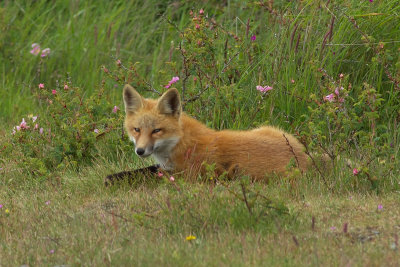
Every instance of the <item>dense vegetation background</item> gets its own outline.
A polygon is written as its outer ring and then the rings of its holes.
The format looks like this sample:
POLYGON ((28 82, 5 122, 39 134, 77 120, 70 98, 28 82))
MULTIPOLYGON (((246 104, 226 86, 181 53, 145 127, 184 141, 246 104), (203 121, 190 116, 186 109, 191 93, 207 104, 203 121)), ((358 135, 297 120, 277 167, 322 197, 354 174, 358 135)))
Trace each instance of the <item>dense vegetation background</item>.
POLYGON ((306 264, 395 265, 398 252, 399 187, 400 53, 400 2, 396 0, 287 1, 1 1, 0 6, 0 121, 2 125, 0 141, 0 265, 121 265, 129 263, 175 265, 261 265, 270 264, 281 265, 306 264), (268 182, 254 183, 244 177, 235 181, 215 180, 212 166, 208 166, 209 174, 194 181, 185 179, 185 174, 174 174, 176 178, 140 179, 133 185, 122 184, 109 189, 102 186, 105 174, 151 164, 138 160, 122 128, 123 112, 121 89, 128 82, 147 97, 159 97, 173 77, 181 78, 172 85, 180 90, 187 112, 215 129, 246 129, 270 123, 294 134, 306 145, 311 158, 323 153, 329 155, 330 172, 315 158, 312 170, 301 175, 294 164, 283 177, 269 176, 268 182))

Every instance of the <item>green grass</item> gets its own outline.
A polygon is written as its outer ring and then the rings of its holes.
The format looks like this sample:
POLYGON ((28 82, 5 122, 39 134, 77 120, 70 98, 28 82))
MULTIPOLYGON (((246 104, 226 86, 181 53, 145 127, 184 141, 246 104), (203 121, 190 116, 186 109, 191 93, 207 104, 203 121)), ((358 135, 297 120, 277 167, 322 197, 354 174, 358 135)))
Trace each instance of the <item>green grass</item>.
MULTIPOLYGON (((266 266, 322 265, 333 266, 351 265, 360 266, 396 265, 398 261, 399 211, 399 128, 400 110, 399 91, 392 80, 400 81, 399 65, 400 7, 397 0, 383 1, 301 1, 274 1, 273 8, 259 6, 256 2, 228 1, 54 1, 1 1, 0 9, 0 124, 0 205, 0 266, 53 266, 57 265, 112 266, 189 266, 266 266), (380 154, 360 149, 355 145, 337 161, 337 167, 329 173, 310 172, 301 177, 270 177, 270 181, 249 183, 246 187, 246 196, 253 202, 250 211, 242 197, 241 180, 214 184, 203 177, 197 181, 186 181, 184 175, 176 177, 176 181, 143 179, 132 186, 121 184, 108 189, 103 186, 103 179, 107 174, 149 165, 151 161, 140 161, 133 152, 119 147, 111 148, 107 137, 99 140, 91 162, 55 171, 43 177, 27 172, 19 163, 25 155, 12 146, 11 131, 28 114, 39 114, 46 119, 46 104, 33 96, 40 82, 50 90, 67 80, 85 90, 86 96, 95 94, 104 83, 107 98, 122 108, 121 82, 111 79, 101 71, 103 65, 115 72, 115 60, 120 59, 125 64, 140 62, 137 72, 160 91, 166 80, 174 74, 165 61, 176 61, 178 70, 182 64, 178 47, 179 31, 190 25, 189 11, 201 9, 230 32, 241 38, 239 44, 227 37, 228 46, 239 45, 239 52, 231 62, 238 74, 229 80, 224 76, 215 80, 222 95, 217 99, 214 91, 205 92, 201 99, 185 106, 186 112, 215 128, 246 129, 267 123, 281 127, 293 133, 305 129, 302 115, 309 115, 310 95, 327 96, 326 79, 338 79, 340 73, 344 73, 353 89, 349 95, 355 99, 362 92, 364 81, 374 87, 384 100, 378 123, 387 127, 377 141, 389 144, 380 154), (370 157, 371 177, 354 176, 344 162, 349 159, 356 163, 370 157), (32 42, 51 49, 50 57, 42 59, 29 54, 32 42), (255 88, 258 84, 274 86, 274 90, 264 99, 255 88), (386 51, 379 56, 375 50, 381 41, 386 51), (334 16, 332 36, 327 35, 334 16), (196 235, 196 240, 186 241, 188 235, 196 235), (250 35, 256 35, 256 42, 249 42, 250 35), (363 41, 363 34, 368 35, 369 43, 363 41), (342 229, 347 224, 347 233, 342 229)), ((223 62, 224 44, 215 47, 218 63, 223 62)), ((187 87, 197 88, 195 82, 189 81, 187 87)))
MULTIPOLYGON (((347 194, 336 195, 316 190, 321 184, 312 179, 297 181, 294 187, 287 187, 285 182, 262 183, 252 184, 249 189, 261 190, 264 195, 275 200, 285 200, 290 215, 266 216, 252 223, 245 204, 232 195, 224 186, 205 183, 178 183, 179 191, 169 182, 143 183, 134 188, 123 186, 110 189, 102 186, 102 174, 108 171, 108 166, 97 164, 78 173, 65 174, 61 179, 38 184, 27 182, 21 188, 1 191, 0 198, 4 200, 0 216, 2 228, 2 264, 15 266, 24 264, 35 265, 153 265, 157 264, 169 266, 272 265, 322 265, 335 266, 349 263, 356 266, 375 265, 396 265, 398 248, 394 248, 398 232, 397 223, 400 218, 397 193, 390 193, 382 196, 355 192, 347 194), (196 240, 186 241, 188 235, 196 235, 196 240), (346 222, 349 226, 346 234, 342 229, 346 222), (4 212, 5 206, 10 211, 7 216, 4 212), (382 205, 383 209, 378 211, 378 205, 382 205), (313 216, 316 224, 312 228, 313 216)), ((241 192, 237 182, 230 182, 227 187, 231 190, 241 192)))

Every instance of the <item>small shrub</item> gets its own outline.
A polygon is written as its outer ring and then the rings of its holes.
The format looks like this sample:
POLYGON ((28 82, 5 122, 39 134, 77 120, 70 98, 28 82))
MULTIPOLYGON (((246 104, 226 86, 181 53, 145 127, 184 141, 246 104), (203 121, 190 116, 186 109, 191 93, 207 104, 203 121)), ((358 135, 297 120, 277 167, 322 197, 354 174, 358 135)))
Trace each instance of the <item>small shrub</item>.
POLYGON ((24 170, 35 175, 46 175, 56 170, 63 170, 67 167, 77 168, 82 164, 93 159, 97 152, 96 144, 103 136, 121 128, 123 116, 122 112, 104 96, 104 89, 100 88, 98 93, 86 98, 82 89, 66 83, 52 90, 40 84, 36 96, 40 103, 47 108, 39 116, 30 115, 22 119, 21 124, 13 128, 11 142, 12 152, 20 155, 19 165, 24 170))
MULTIPOLYGON (((332 77, 328 77, 328 81, 321 90, 325 95, 311 95, 312 104, 308 106, 309 110, 308 114, 303 115, 304 125, 301 135, 302 141, 311 157, 314 157, 311 151, 315 154, 325 154, 330 160, 329 165, 335 169, 337 174, 341 171, 347 178, 355 179, 353 186, 363 184, 362 179, 376 189, 379 182, 384 182, 389 173, 394 170, 395 160, 388 155, 394 155, 394 148, 390 145, 391 141, 386 125, 379 119, 384 100, 378 92, 371 86, 365 83, 360 87, 353 88, 342 75, 338 81, 333 80, 332 77), (388 159, 384 165, 373 166, 372 162, 382 162, 383 159, 388 159), (375 179, 378 174, 382 179, 375 179), (352 161, 346 159, 352 158, 352 161)), ((339 182, 334 180, 333 184, 339 182)), ((322 166, 314 166, 318 168, 322 166)))

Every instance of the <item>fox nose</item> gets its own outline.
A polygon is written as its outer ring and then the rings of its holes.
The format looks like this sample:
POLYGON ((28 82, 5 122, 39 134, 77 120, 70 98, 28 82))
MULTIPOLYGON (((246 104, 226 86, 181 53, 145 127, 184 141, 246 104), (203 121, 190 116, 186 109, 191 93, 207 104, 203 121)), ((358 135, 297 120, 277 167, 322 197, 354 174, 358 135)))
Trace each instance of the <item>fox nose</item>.
POLYGON ((145 151, 143 148, 137 148, 136 151, 137 155, 141 156, 142 155, 146 152, 145 151))

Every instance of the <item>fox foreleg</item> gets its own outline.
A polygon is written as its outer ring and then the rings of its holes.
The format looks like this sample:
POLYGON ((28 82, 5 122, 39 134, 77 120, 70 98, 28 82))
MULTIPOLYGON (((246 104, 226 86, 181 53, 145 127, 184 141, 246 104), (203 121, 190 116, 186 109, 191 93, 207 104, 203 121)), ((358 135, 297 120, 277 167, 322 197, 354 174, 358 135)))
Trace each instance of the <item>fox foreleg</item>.
POLYGON ((131 182, 136 178, 140 176, 154 176, 154 174, 158 173, 160 166, 160 165, 156 164, 158 165, 154 165, 130 171, 125 171, 109 175, 104 179, 105 186, 109 186, 114 184, 115 182, 120 181, 127 179, 130 183, 131 182))

